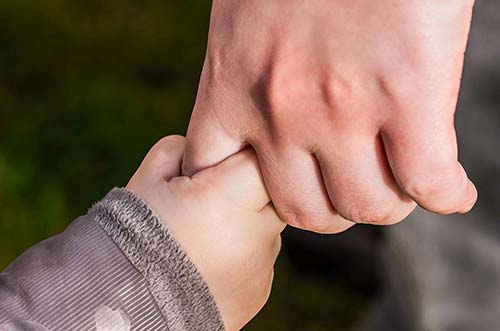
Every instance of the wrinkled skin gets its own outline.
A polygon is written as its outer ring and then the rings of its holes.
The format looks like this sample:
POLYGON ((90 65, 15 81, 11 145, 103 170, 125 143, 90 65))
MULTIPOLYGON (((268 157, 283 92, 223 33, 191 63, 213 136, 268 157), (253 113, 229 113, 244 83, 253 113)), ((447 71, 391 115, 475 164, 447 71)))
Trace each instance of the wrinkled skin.
POLYGON ((323 233, 340 232, 359 222, 386 225, 402 221, 418 204, 431 211, 442 214, 470 211, 477 198, 477 192, 459 162, 454 125, 454 117, 473 6, 473 0, 271 0, 216 1, 213 5, 208 47, 197 98, 189 128, 183 170, 187 175, 220 162, 250 144, 255 149, 268 191, 281 217, 293 226, 323 233))

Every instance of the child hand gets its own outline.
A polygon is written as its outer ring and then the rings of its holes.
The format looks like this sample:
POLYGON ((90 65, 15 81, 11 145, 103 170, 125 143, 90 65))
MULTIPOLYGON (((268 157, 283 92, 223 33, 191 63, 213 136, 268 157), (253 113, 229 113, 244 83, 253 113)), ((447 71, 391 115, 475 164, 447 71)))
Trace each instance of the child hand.
POLYGON ((158 215, 163 222, 205 279, 219 309, 227 331, 235 331, 240 329, 257 314, 269 297, 273 276, 274 264, 280 249, 280 234, 285 225, 278 217, 263 184, 255 153, 251 150, 244 150, 213 167, 202 171, 191 177, 180 177, 181 162, 184 154, 184 137, 178 136, 165 137, 153 147, 126 187, 131 190, 146 201, 158 215))

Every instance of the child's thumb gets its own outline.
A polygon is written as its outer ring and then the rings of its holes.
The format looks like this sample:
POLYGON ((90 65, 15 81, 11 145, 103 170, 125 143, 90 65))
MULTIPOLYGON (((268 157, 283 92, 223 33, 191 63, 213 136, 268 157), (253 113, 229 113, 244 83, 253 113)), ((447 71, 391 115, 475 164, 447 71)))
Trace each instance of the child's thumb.
POLYGON ((170 178, 180 176, 181 170, 181 164, 185 146, 185 138, 181 136, 173 135, 163 138, 153 146, 144 159, 136 172, 130 181, 129 186, 139 182, 143 186, 150 186, 161 181, 168 181, 170 178))

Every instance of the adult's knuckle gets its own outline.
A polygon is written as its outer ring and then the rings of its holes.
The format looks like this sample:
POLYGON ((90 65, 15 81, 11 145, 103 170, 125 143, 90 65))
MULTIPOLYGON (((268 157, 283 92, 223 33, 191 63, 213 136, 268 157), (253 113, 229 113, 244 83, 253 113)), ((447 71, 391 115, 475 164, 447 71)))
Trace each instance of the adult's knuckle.
POLYGON ((423 179, 409 183, 403 186, 403 188, 417 203, 426 209, 441 214, 450 214, 456 212, 462 202, 462 195, 456 193, 460 192, 464 189, 462 179, 450 173, 447 174, 440 174, 434 175, 430 178, 423 179))
POLYGON ((362 223, 382 225, 389 224, 394 222, 391 218, 394 207, 392 203, 386 202, 379 203, 369 203, 359 204, 343 212, 342 211, 342 216, 347 219, 355 223, 362 223))
POLYGON ((297 121, 298 117, 307 119, 307 113, 310 109, 312 104, 318 102, 317 97, 311 97, 318 94, 316 84, 308 78, 297 74, 295 65, 287 61, 276 64, 263 76, 258 79, 254 86, 252 94, 257 102, 257 106, 264 117, 282 123, 286 123, 291 126, 296 125, 301 125, 297 121), (311 98, 306 106, 303 100, 306 95, 311 98))
POLYGON ((331 220, 316 212, 309 212, 302 210, 286 210, 282 212, 285 222, 290 225, 298 228, 320 233, 324 232, 328 229, 331 220))
POLYGON ((434 171, 428 176, 415 177, 403 182, 403 189, 411 196, 423 200, 434 200, 443 198, 449 193, 456 189, 458 184, 456 176, 445 170, 441 171, 434 171))

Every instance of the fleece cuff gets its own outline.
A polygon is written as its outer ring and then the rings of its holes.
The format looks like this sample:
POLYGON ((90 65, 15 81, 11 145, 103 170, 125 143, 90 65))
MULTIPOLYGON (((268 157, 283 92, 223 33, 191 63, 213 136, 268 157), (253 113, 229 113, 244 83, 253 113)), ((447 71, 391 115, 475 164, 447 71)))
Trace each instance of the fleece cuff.
POLYGON ((197 270, 164 225, 149 206, 140 198, 129 190, 115 188, 89 211, 89 216, 96 220, 101 227, 123 252, 133 265, 144 277, 152 294, 161 310, 167 322, 169 330, 176 331, 185 330, 196 331, 208 330, 213 331, 224 331, 222 319, 206 283, 197 270))

